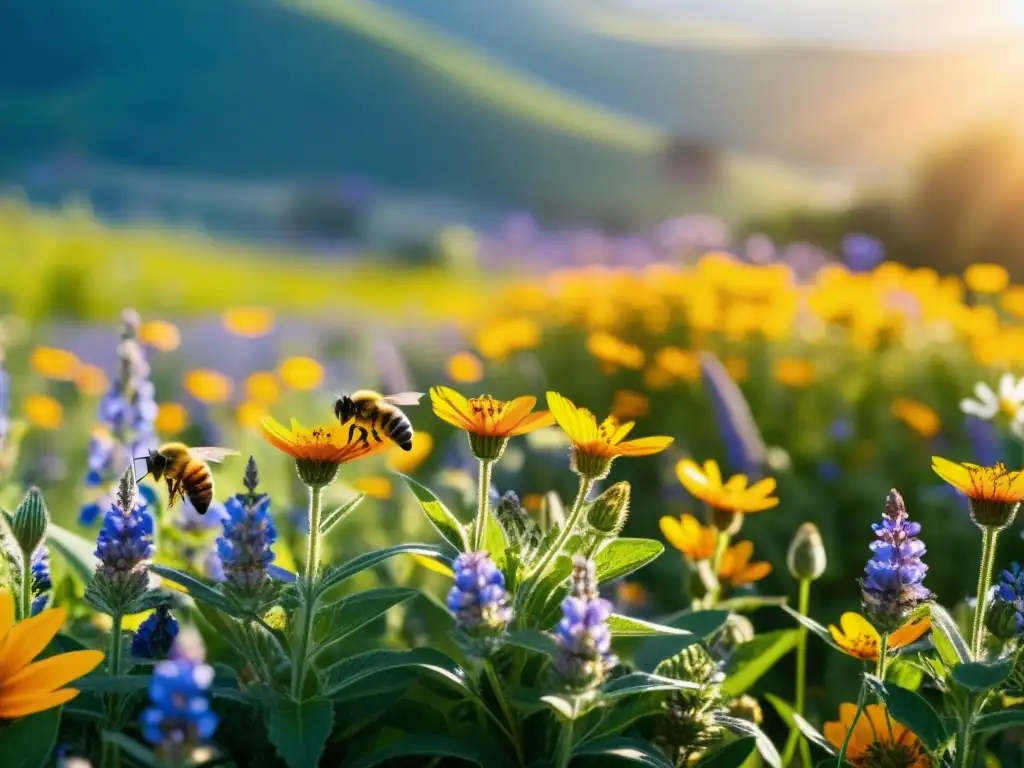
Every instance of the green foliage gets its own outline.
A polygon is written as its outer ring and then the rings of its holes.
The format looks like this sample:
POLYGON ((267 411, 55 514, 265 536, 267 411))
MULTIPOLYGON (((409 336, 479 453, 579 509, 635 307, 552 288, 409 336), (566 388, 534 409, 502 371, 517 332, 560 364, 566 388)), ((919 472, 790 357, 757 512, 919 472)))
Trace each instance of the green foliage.
POLYGON ((297 702, 281 699, 269 714, 268 733, 279 754, 290 768, 305 768, 319 763, 327 741, 330 736, 333 723, 333 711, 330 701, 323 699, 313 699, 297 702))
POLYGON ((47 766, 55 748, 61 721, 62 709, 59 707, 21 718, 0 728, 0 754, 4 755, 3 764, 12 768, 43 768, 47 766))

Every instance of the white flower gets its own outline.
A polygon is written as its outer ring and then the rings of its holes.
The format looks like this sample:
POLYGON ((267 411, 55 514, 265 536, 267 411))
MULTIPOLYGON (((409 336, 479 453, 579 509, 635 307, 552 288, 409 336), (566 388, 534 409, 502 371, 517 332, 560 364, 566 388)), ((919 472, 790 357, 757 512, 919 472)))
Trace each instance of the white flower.
POLYGON ((1012 373, 1004 373, 1000 378, 998 395, 986 382, 978 382, 974 388, 975 399, 966 398, 961 401, 960 408, 962 412, 987 420, 995 418, 999 413, 1003 413, 1012 424, 1024 420, 1024 378, 1018 381, 1012 373))

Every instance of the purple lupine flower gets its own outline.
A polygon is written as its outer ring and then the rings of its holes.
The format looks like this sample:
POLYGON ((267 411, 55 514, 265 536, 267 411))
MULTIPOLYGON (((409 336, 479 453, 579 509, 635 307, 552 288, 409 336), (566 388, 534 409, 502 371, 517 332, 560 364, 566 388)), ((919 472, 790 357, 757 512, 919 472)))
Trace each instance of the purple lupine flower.
POLYGON ((761 473, 765 462, 766 450, 763 440, 751 414, 749 406, 741 391, 718 359, 711 352, 701 352, 701 366, 708 393, 713 406, 717 424, 722 437, 730 467, 734 472, 743 473, 756 479, 761 473))
POLYGON ((840 246, 844 259, 851 271, 858 272, 866 272, 872 270, 885 259, 886 254, 884 245, 876 238, 870 235, 857 233, 850 233, 843 238, 840 246))
POLYGON ((110 506, 104 518, 104 522, 97 539, 95 554, 98 559, 96 574, 90 587, 94 586, 104 595, 106 604, 114 610, 124 609, 147 590, 149 582, 149 565, 155 553, 153 538, 154 525, 145 503, 136 496, 132 472, 130 468, 122 478, 115 503, 110 506))
POLYGON ((36 615, 46 608, 52 588, 52 581, 50 567, 49 554, 45 545, 41 545, 34 551, 31 561, 31 592, 32 596, 31 609, 31 615, 36 615))
POLYGON ((975 416, 966 416, 964 420, 965 431, 971 442, 971 454, 974 462, 982 466, 994 466, 1001 460, 1000 441, 997 426, 994 421, 979 418, 975 416))
POLYGON ((461 553, 453 562, 454 584, 447 596, 447 606, 455 615, 458 627, 472 635, 489 635, 500 634, 512 620, 513 613, 503 574, 497 567, 486 551, 461 553))
POLYGON ((270 499, 268 495, 249 497, 243 493, 230 498, 225 506, 227 517, 223 522, 224 534, 217 541, 217 550, 223 571, 224 581, 240 595, 254 595, 261 592, 270 582, 268 568, 275 558, 271 548, 277 537, 277 533, 269 514, 270 499))
POLYGON ((871 525, 877 538, 870 546, 873 553, 865 569, 865 577, 861 580, 862 602, 864 612, 883 627, 894 628, 902 624, 917 607, 932 598, 931 591, 922 584, 929 567, 920 560, 926 549, 924 543, 917 537, 921 529, 921 524, 910 522, 901 495, 894 489, 888 493, 882 522, 871 525))
POLYGON ((554 635, 558 648, 553 661, 553 668, 566 686, 574 690, 582 690, 601 684, 609 671, 617 662, 617 658, 611 654, 611 630, 607 623, 612 611, 611 602, 595 596, 596 575, 592 580, 592 562, 578 556, 574 562, 573 594, 566 596, 561 605, 563 616, 554 629, 554 635))
POLYGON ((985 616, 986 626, 991 633, 1001 641, 1024 636, 1024 574, 1019 563, 1013 562, 1010 567, 1002 572, 1000 580, 995 588, 985 616))
POLYGON ((191 627, 178 632, 168 659, 159 663, 154 669, 149 688, 150 705, 141 715, 142 736, 163 755, 181 761, 213 737, 219 722, 218 716, 211 710, 209 690, 214 680, 214 669, 205 662, 205 648, 198 632, 191 627))
POLYGON ((179 626, 168 605, 164 604, 159 606, 141 623, 132 640, 132 656, 137 658, 162 660, 168 655, 179 632, 179 626))

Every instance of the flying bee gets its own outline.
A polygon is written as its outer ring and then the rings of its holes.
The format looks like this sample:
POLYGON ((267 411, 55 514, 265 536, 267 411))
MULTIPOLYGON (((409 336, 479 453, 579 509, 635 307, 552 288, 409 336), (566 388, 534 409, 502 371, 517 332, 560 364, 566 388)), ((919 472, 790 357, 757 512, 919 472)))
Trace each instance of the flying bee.
POLYGON ((360 439, 368 446, 370 433, 378 443, 383 442, 380 433, 382 432, 404 451, 411 451, 413 442, 413 429, 410 420, 397 406, 410 406, 418 404, 424 393, 407 392, 386 396, 370 390, 361 390, 349 395, 338 396, 334 404, 334 414, 342 424, 355 419, 350 428, 348 438, 350 442, 360 433, 360 439))
POLYGON ((172 442, 163 445, 137 460, 145 460, 146 474, 152 473, 157 482, 163 477, 167 484, 169 496, 168 507, 173 506, 176 497, 187 498, 199 514, 206 514, 213 498, 213 481, 211 471, 207 461, 220 462, 228 456, 239 455, 237 451, 214 447, 189 447, 179 442, 172 442))

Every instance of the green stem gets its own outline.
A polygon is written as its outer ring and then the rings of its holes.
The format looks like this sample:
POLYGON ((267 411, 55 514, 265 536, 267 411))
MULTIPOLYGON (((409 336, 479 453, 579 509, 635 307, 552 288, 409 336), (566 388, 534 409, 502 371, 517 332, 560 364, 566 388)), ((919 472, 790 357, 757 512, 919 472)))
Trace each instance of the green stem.
POLYGON ((32 557, 32 553, 22 553, 22 560, 20 602, 21 618, 23 620, 28 619, 31 614, 32 590, 31 561, 32 557))
MULTIPOLYGON (((122 645, 122 626, 123 618, 120 614, 116 614, 112 617, 112 625, 108 642, 107 667, 107 676, 114 677, 119 675, 121 667, 122 645)), ((120 749, 117 745, 104 741, 102 749, 101 768, 117 768, 121 765, 120 754, 120 749)), ((115 694, 108 694, 106 702, 107 718, 112 728, 116 728, 115 718, 119 701, 119 697, 115 694)))
POLYGON ((489 502, 493 462, 481 460, 478 476, 478 509, 473 530, 472 551, 479 551, 484 548, 485 534, 489 516, 489 502))
POLYGON ((496 698, 514 737, 514 746, 520 767, 526 765, 522 749, 522 740, 518 721, 505 695, 503 686, 490 660, 484 660, 483 666, 496 698))
POLYGON ((566 720, 563 724, 558 740, 556 760, 555 764, 556 768, 568 768, 572 758, 573 744, 573 736, 574 720, 566 720))
POLYGON ((720 571, 721 565, 730 542, 730 536, 728 533, 719 531, 716 547, 716 550, 712 560, 712 569, 715 580, 715 584, 713 588, 709 593, 706 600, 706 608, 712 608, 718 603, 722 590, 720 571))
POLYGON ((593 486, 594 480, 581 476, 578 492, 569 516, 552 547, 545 553, 531 572, 529 584, 525 591, 524 598, 521 605, 525 607, 529 605, 529 601, 547 570, 561 553, 579 522, 585 506, 585 501, 593 486))
POLYGON ((322 486, 309 485, 310 496, 309 515, 310 531, 308 541, 306 561, 304 567, 304 580, 307 593, 301 613, 302 625, 297 637, 292 662, 291 695, 298 702, 301 698, 308 653, 310 647, 316 610, 316 591, 313 587, 319 567, 320 527, 322 512, 322 486))
POLYGON ((115 676, 120 675, 122 648, 121 636, 122 634, 122 617, 119 613, 112 616, 112 625, 109 640, 107 671, 109 676, 115 676))
POLYGON ((849 744, 856 725, 865 707, 867 695, 867 688, 866 681, 862 679, 855 715, 848 729, 838 755, 837 764, 837 768, 843 768, 846 764, 846 756, 849 744))
POLYGON ((971 650, 973 658, 978 659, 981 655, 984 637, 984 617, 987 594, 991 584, 991 578, 995 558, 997 541, 1000 529, 987 525, 983 530, 983 546, 978 586, 976 606, 972 628, 971 650))
POLYGON ((876 666, 876 677, 884 683, 886 674, 888 661, 887 657, 888 653, 888 632, 882 632, 880 636, 880 641, 878 653, 878 658, 876 666))
MULTIPOLYGON (((806 686, 807 644, 808 629, 802 625, 799 629, 799 636, 797 652, 796 691, 795 704, 797 713, 803 718, 805 713, 806 686)), ((809 610, 811 579, 804 578, 800 582, 798 605, 798 609, 801 615, 808 616, 809 610)), ((812 764, 809 743, 796 729, 801 756, 801 762, 804 768, 811 768, 812 764)))

